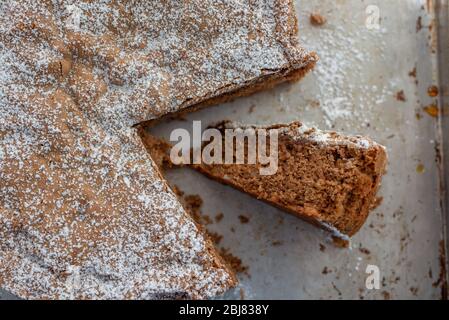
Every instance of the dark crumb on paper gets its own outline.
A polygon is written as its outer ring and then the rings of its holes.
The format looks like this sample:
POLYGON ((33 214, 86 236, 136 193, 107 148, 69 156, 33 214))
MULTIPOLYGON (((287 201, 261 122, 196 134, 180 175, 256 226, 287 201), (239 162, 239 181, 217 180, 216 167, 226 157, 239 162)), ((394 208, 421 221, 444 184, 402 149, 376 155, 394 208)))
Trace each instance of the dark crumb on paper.
POLYGON ((183 201, 186 212, 187 210, 196 222, 202 225, 209 225, 213 223, 213 220, 207 215, 202 213, 201 208, 202 204, 203 206, 203 201, 199 195, 188 195, 183 197, 183 201))
POLYGON ((437 97, 439 94, 439 90, 437 86, 433 85, 428 88, 428 93, 429 97, 437 97))
POLYGON ((371 254, 370 250, 366 249, 367 248, 360 247, 359 250, 360 252, 366 255, 370 255, 371 254))
POLYGON ((407 101, 406 100, 405 94, 403 90, 399 90, 401 91, 397 92, 396 97, 397 100, 403 102, 407 101))
POLYGON ((213 224, 213 220, 211 219, 209 215, 202 214, 204 215, 202 215, 203 223, 204 225, 208 225, 213 224))
POLYGON ((181 197, 185 194, 184 193, 177 185, 173 185, 172 188, 173 192, 179 197, 181 197))
POLYGON ((423 17, 419 16, 416 23, 416 30, 417 34, 420 30, 422 30, 423 27, 422 22, 422 18, 423 17))
MULTIPOLYGON (((180 196, 180 200, 183 202, 185 210, 188 212, 197 223, 204 226, 205 225, 212 224, 213 220, 209 216, 202 213, 201 208, 203 204, 203 201, 199 195, 190 195, 184 196, 184 192, 183 192, 176 186, 174 186, 173 189, 176 194, 180 196)), ((229 249, 223 248, 217 248, 221 257, 225 260, 232 270, 237 273, 243 273, 249 276, 248 270, 249 268, 243 264, 241 259, 229 252, 229 249)), ((211 241, 217 246, 224 237, 216 232, 208 230, 205 227, 204 230, 208 236, 211 241)), ((215 216, 215 221, 220 221, 224 217, 223 213, 219 213, 219 214, 215 216)), ((233 233, 235 231, 233 227, 230 228, 233 233)), ((241 295, 245 296, 244 295, 241 290, 241 295)))
MULTIPOLYGON (((194 221, 203 226, 211 225, 214 221, 207 215, 202 213, 201 208, 203 204, 203 201, 199 195, 191 195, 183 196, 184 192, 180 190, 176 185, 173 189, 177 195, 181 195, 180 198, 184 205, 185 210, 187 211, 194 220, 194 221)), ((209 230, 205 227, 205 231, 214 244, 217 245, 219 244, 223 237, 223 236, 215 232, 209 230)))
POLYGON ((325 245, 324 245, 320 243, 319 246, 319 250, 322 252, 324 252, 326 249, 325 245))
POLYGON ((240 221, 240 223, 245 224, 247 224, 250 220, 247 216, 241 215, 238 216, 238 217, 240 221))
POLYGON ((332 272, 333 271, 329 270, 327 266, 325 266, 322 271, 322 274, 325 275, 326 275, 332 272))
POLYGON ((411 287, 410 290, 411 293, 415 296, 419 295, 418 294, 418 291, 419 289, 415 287, 411 287))
POLYGON ((272 246, 281 246, 283 243, 283 241, 277 240, 273 241, 272 242, 272 246))
MULTIPOLYGON (((213 221, 209 216, 202 213, 201 208, 203 204, 203 201, 199 195, 187 195, 180 198, 183 203, 186 210, 198 224, 203 225, 207 225, 213 223, 213 221)), ((225 260, 232 270, 237 273, 243 273, 249 276, 248 270, 249 268, 242 263, 241 259, 229 252, 229 249, 223 248, 217 248, 221 257, 225 260)), ((204 229, 209 238, 217 247, 223 238, 223 236, 215 232, 208 230, 205 227, 204 229)), ((223 213, 219 213, 214 219, 220 221, 223 217, 223 213)), ((175 187, 177 194, 184 194, 179 188, 175 187)), ((233 233, 235 231, 233 227, 230 228, 233 233)))
POLYGON ((382 293, 384 300, 390 300, 391 298, 391 297, 390 293, 386 291, 382 291, 382 293))
POLYGON ((338 294, 340 297, 342 294, 341 292, 334 283, 333 281, 332 284, 332 285, 335 290, 338 294))
POLYGON ((218 213, 215 217, 215 221, 218 223, 223 219, 224 215, 224 214, 220 212, 221 213, 218 213))
POLYGON ((248 275, 248 267, 244 265, 243 264, 241 259, 235 256, 231 253, 230 254, 229 249, 223 248, 220 249, 220 254, 232 269, 234 272, 238 273, 242 273, 248 275))
POLYGON ((323 16, 320 14, 316 13, 312 13, 310 16, 310 23, 314 26, 320 26, 324 25, 327 21, 327 19, 323 16))
POLYGON ((368 249, 361 247, 360 246, 359 251, 364 254, 369 255, 371 254, 371 250, 370 252, 368 249))
POLYGON ((223 236, 215 232, 207 231, 207 233, 215 245, 218 245, 221 241, 223 237, 223 236))
POLYGON ((183 198, 184 206, 187 212, 189 212, 192 217, 197 223, 202 224, 203 224, 203 219, 201 209, 203 202, 202 198, 198 195, 188 195, 184 197, 183 198))
POLYGON ((410 71, 408 75, 413 78, 415 79, 415 84, 418 85, 419 83, 417 76, 417 67, 415 66, 413 70, 410 71))

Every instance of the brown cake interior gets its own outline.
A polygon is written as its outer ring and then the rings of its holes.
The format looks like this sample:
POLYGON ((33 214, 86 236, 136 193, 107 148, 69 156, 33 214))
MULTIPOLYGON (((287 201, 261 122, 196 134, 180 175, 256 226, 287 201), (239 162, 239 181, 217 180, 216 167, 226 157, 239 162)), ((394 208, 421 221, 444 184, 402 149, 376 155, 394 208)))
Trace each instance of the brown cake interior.
MULTIPOLYGON (((315 131, 298 134, 301 123, 294 123, 287 126, 276 126, 280 128, 278 169, 275 174, 265 176, 260 174, 261 163, 234 165, 215 164, 211 165, 204 164, 192 166, 197 170, 216 180, 234 187, 257 198, 289 212, 320 227, 337 233, 342 237, 354 235, 361 227, 367 218, 371 206, 374 201, 386 164, 386 154, 383 147, 366 138, 356 137, 347 137, 334 133, 328 133, 325 143, 311 138, 315 131), (363 147, 359 141, 369 142, 363 147)), ((144 140, 153 156, 161 159, 158 163, 162 165, 171 162, 167 156, 155 155, 161 151, 167 154, 168 145, 144 134, 144 140), (163 148, 154 148, 155 143, 163 148)), ((220 125, 218 129, 223 131, 226 126, 220 125)))
POLYGON ((274 74, 263 77, 245 87, 234 90, 224 94, 219 95, 215 97, 209 98, 201 102, 178 110, 161 117, 140 123, 138 126, 143 128, 150 127, 170 118, 177 117, 181 117, 195 111, 211 106, 232 101, 238 98, 248 96, 261 91, 269 90, 282 83, 295 82, 300 81, 310 71, 314 68, 319 58, 313 51, 309 54, 311 58, 309 64, 299 69, 287 70, 278 74, 274 74))

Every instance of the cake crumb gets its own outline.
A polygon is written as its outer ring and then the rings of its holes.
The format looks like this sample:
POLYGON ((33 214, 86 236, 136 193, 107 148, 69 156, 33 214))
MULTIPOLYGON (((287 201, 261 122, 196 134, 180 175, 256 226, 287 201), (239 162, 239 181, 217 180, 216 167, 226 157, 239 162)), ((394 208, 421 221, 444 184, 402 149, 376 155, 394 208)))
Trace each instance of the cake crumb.
POLYGON ((173 192, 179 197, 181 197, 185 194, 184 193, 177 185, 174 185, 171 187, 173 192))
POLYGON ((319 245, 319 249, 321 252, 325 252, 326 248, 326 246, 320 243, 319 245))
POLYGON ((322 274, 325 275, 326 275, 332 272, 327 266, 325 266, 322 271, 322 274))
POLYGON ((213 241, 214 244, 217 245, 220 243, 223 238, 224 237, 216 232, 213 232, 208 230, 207 233, 212 241, 213 241))
POLYGON ((333 281, 332 283, 331 283, 335 291, 336 291, 339 296, 342 296, 342 293, 335 284, 333 281))
POLYGON ((360 252, 366 255, 370 255, 371 254, 370 250, 362 247, 360 247, 359 250, 360 252))
POLYGON ((203 222, 206 226, 207 225, 213 224, 213 220, 211 219, 209 215, 204 214, 202 215, 203 221, 203 222))
POLYGON ((336 236, 332 236, 332 242, 335 247, 343 249, 349 248, 350 244, 350 241, 336 236))
POLYGON ((417 33, 422 30, 423 27, 422 22, 422 18, 420 15, 417 19, 416 26, 416 31, 417 33))
POLYGON ((242 273, 248 275, 248 271, 249 267, 244 265, 243 264, 242 260, 238 257, 229 252, 229 249, 223 248, 221 248, 219 252, 221 256, 228 264, 235 273, 242 273))
POLYGON ((411 77, 416 78, 417 78, 417 70, 416 65, 409 73, 408 75, 411 77))
POLYGON ((415 287, 411 287, 410 290, 411 293, 415 296, 419 295, 418 294, 419 289, 415 287))
POLYGON ((218 223, 224 218, 224 214, 222 212, 218 213, 215 217, 215 221, 218 223))
POLYGON ((405 94, 403 90, 401 90, 396 93, 396 98, 397 100, 402 102, 406 102, 406 99, 405 94))
POLYGON ((382 293, 384 300, 390 300, 391 298, 391 297, 390 293, 386 291, 382 291, 382 293))
POLYGON ((433 85, 428 88, 428 93, 429 97, 437 97, 439 93, 439 88, 435 85, 433 85))
POLYGON ((281 246, 283 243, 283 241, 279 240, 274 240, 276 241, 272 241, 272 246, 281 246))
POLYGON ((248 217, 244 215, 239 215, 238 217, 240 221, 241 224, 246 224, 250 221, 249 217, 248 217))
POLYGON ((322 25, 326 24, 327 20, 325 17, 318 13, 312 13, 310 16, 310 23, 314 26, 322 26, 322 25))
POLYGON ((429 115, 432 117, 437 118, 439 114, 439 110, 437 106, 435 104, 431 104, 431 105, 424 107, 424 111, 429 115))
MULTIPOLYGON (((224 236, 214 231, 209 230, 206 226, 212 224, 213 222, 209 215, 203 214, 201 208, 203 204, 202 198, 198 195, 188 195, 184 196, 185 193, 176 185, 172 187, 172 188, 177 195, 179 196, 179 200, 184 204, 184 208, 197 223, 204 227, 203 229, 206 234, 216 247, 219 245, 224 236)), ((221 215, 220 220, 224 214, 221 213, 218 215, 221 215)), ((223 259, 227 259, 223 255, 223 259)))
POLYGON ((202 198, 198 195, 188 195, 182 198, 185 205, 185 208, 190 214, 196 222, 202 224, 203 220, 201 209, 203 202, 202 198))

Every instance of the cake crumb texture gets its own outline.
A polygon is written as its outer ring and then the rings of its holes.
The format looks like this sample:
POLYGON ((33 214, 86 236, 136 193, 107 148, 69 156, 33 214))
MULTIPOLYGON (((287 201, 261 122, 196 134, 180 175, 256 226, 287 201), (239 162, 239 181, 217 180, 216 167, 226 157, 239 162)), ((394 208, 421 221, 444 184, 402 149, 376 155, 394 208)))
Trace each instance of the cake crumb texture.
POLYGON ((280 79, 299 70, 307 69, 315 63, 317 57, 298 46, 294 13, 291 1, 270 0, 252 1, 135 1, 5 0, 0 4, 0 286, 21 298, 46 299, 118 299, 207 298, 222 293, 236 284, 234 274, 227 268, 191 218, 185 211, 147 154, 135 128, 139 124, 275 78, 280 79))
MULTIPOLYGON (((307 128, 297 121, 291 124, 266 127, 267 131, 275 129, 279 131, 278 170, 274 175, 259 175, 260 164, 208 164, 194 165, 194 168, 212 178, 237 188, 259 199, 267 202, 332 232, 337 237, 347 240, 359 230, 365 221, 371 208, 376 202, 376 194, 386 167, 386 152, 384 147, 365 137, 359 136, 344 136, 335 132, 326 132, 311 128, 307 128)), ((262 128, 224 122, 216 127, 220 130, 229 128, 254 129, 262 128)))

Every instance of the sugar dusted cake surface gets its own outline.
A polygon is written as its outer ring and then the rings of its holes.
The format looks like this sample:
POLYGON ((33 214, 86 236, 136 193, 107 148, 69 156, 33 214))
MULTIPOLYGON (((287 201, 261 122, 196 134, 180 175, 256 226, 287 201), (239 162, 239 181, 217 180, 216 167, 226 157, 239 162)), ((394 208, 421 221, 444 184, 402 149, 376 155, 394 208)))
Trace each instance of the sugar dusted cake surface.
POLYGON ((176 199, 147 155, 134 127, 140 123, 273 78, 281 78, 296 70, 311 68, 317 58, 298 47, 291 1, 257 1, 117 1, 7 0, 0 3, 0 286, 23 298, 76 298, 80 299, 161 298, 204 298, 216 295, 235 285, 235 278, 176 199))
POLYGON ((269 126, 251 126, 228 122, 215 125, 218 130, 237 129, 266 129, 266 136, 272 130, 278 130, 278 169, 273 175, 260 175, 261 164, 207 164, 193 165, 194 168, 212 178, 229 185, 280 208, 333 233, 336 237, 348 239, 360 229, 367 218, 384 174, 387 160, 385 148, 369 138, 361 136, 349 136, 329 131, 323 131, 313 128, 308 128, 299 122, 269 126))

